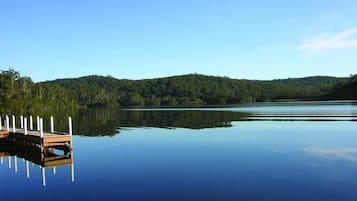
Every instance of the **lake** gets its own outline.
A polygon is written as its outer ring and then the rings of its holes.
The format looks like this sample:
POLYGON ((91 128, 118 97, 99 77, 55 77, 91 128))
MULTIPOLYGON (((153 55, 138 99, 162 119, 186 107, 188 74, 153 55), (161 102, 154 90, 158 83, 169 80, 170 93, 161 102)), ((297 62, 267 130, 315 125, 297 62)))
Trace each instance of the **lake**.
MULTIPOLYGON (((340 201, 357 200, 357 102, 349 101, 328 101, 326 102, 302 102, 260 103, 211 108, 163 108, 80 110, 73 113, 74 129, 74 151, 70 154, 74 162, 70 165, 43 168, 18 156, 5 156, 4 148, 0 147, 0 186, 1 200, 153 200, 157 201, 162 200, 267 200, 282 201, 305 200, 340 201)), ((56 130, 66 130, 65 120, 58 116, 56 130)))

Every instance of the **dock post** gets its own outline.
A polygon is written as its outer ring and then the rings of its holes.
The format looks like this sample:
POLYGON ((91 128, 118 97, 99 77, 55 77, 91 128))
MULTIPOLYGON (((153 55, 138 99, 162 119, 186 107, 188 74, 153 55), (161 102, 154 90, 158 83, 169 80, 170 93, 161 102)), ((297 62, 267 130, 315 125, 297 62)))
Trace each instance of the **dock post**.
POLYGON ((0 161, 0 163, 3 164, 3 158, 1 156, 0 161))
POLYGON ((29 129, 32 130, 33 130, 33 120, 32 115, 30 115, 29 120, 29 125, 30 123, 29 129))
POLYGON ((16 125, 15 127, 16 122, 15 117, 16 116, 12 115, 12 130, 14 134, 16 131, 16 125))
POLYGON ((6 127, 7 131, 10 131, 9 121, 9 117, 7 114, 5 118, 6 122, 6 127))
POLYGON ((40 126, 40 137, 43 138, 43 118, 40 118, 40 124, 39 122, 40 126))
POLYGON ((69 129, 69 135, 73 136, 72 135, 73 133, 72 132, 72 119, 70 115, 68 119, 69 129))
POLYGON ((24 135, 27 135, 27 117, 26 117, 22 120, 24 120, 24 135))
POLYGON ((37 118, 37 131, 40 131, 40 119, 38 115, 37 118))
POLYGON ((2 130, 2 117, 0 115, 0 130, 2 130))
POLYGON ((56 167, 54 166, 52 170, 54 171, 52 171, 54 176, 56 173, 56 167))
POLYGON ((20 115, 20 127, 22 130, 24 126, 23 123, 24 120, 23 115, 20 115))
POLYGON ((51 133, 54 133, 54 120, 52 115, 50 118, 50 123, 51 133))

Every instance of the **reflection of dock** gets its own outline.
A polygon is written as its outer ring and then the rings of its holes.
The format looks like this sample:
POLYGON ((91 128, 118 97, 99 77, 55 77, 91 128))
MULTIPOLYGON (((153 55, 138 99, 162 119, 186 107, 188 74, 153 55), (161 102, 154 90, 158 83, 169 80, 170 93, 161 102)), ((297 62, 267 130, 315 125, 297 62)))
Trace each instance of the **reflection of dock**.
POLYGON ((39 165, 41 169, 42 179, 42 183, 45 187, 46 183, 46 168, 52 168, 53 173, 56 174, 56 167, 61 166, 70 166, 71 181, 74 182, 74 172, 73 155, 73 151, 63 151, 63 154, 59 154, 57 151, 52 148, 43 148, 35 146, 20 143, 16 143, 0 141, 0 156, 1 164, 4 164, 4 159, 8 158, 8 164, 9 168, 13 167, 16 172, 18 171, 18 158, 24 159, 26 166, 26 174, 27 178, 30 178, 30 169, 29 162, 39 165))
POLYGON ((44 148, 43 152, 42 153, 41 148, 34 146, 23 144, 17 143, 1 142, 0 145, 0 156, 15 156, 15 155, 19 157, 32 162, 43 167, 50 167, 64 165, 69 165, 73 163, 70 152, 64 151, 64 153, 62 154, 56 154, 55 150, 51 148, 44 148))
POLYGON ((43 119, 38 117, 37 118, 37 129, 33 128, 32 115, 29 118, 21 116, 20 119, 20 128, 16 128, 16 117, 12 114, 12 123, 10 128, 9 116, 6 115, 4 119, 4 125, 0 116, 0 161, 2 165, 4 163, 4 159, 8 158, 8 165, 10 169, 12 166, 12 159, 15 171, 18 171, 18 158, 22 158, 26 164, 26 176, 30 178, 30 169, 29 162, 39 165, 41 169, 42 179, 42 184, 46 186, 46 168, 51 168, 55 175, 57 166, 70 166, 71 177, 71 181, 74 182, 74 172, 72 144, 72 122, 71 117, 69 117, 68 126, 69 131, 68 134, 58 133, 54 131, 53 117, 50 118, 51 128, 50 126, 51 132, 43 132, 43 119))

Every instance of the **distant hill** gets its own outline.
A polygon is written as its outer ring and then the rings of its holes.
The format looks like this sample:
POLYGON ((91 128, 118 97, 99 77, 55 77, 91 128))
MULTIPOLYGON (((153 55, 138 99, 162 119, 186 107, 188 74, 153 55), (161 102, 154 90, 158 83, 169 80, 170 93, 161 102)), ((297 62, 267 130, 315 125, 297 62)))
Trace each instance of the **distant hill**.
POLYGON ((352 78, 351 79, 350 81, 343 85, 339 85, 333 90, 329 93, 321 97, 325 98, 323 99, 344 100, 357 100, 357 75, 352 78))
POLYGON ((227 77, 209 76, 197 74, 188 74, 163 78, 136 80, 118 79, 110 77, 98 76, 87 76, 78 78, 66 79, 61 79, 40 83, 45 86, 50 84, 55 85, 68 90, 77 96, 78 103, 83 106, 92 107, 100 107, 112 105, 137 106, 183 105, 202 104, 231 104, 248 102, 278 100, 283 99, 312 99, 326 94, 330 92, 338 85, 342 85, 348 81, 348 78, 341 78, 321 76, 298 78, 281 79, 268 81, 236 79, 231 79, 227 77))
POLYGON ((300 78, 279 79, 270 81, 235 79, 224 77, 195 74, 182 75, 162 78, 136 80, 118 79, 108 76, 99 76, 95 75, 68 79, 61 79, 37 83, 33 82, 30 77, 22 77, 19 72, 9 68, 9 70, 0 70, 0 113, 11 113, 42 112, 46 114, 50 110, 54 112, 73 111, 77 108, 82 107, 98 108, 102 107, 123 106, 193 106, 223 104, 233 104, 250 102, 292 100, 343 99, 356 99, 356 85, 355 78, 342 78, 319 76, 300 78))
POLYGON ((0 113, 8 113, 23 114, 35 112, 39 114, 56 113, 69 112, 74 111, 80 107, 98 108, 102 107, 127 106, 195 106, 225 104, 233 104, 251 102, 293 100, 307 100, 356 99, 356 76, 351 78, 341 78, 321 76, 298 78, 279 79, 270 81, 235 79, 224 77, 195 74, 183 75, 161 78, 137 80, 119 79, 108 76, 99 76, 95 75, 76 78, 62 79, 37 83, 33 82, 30 77, 23 77, 16 70, 10 69, 8 70, 0 70, 0 113))

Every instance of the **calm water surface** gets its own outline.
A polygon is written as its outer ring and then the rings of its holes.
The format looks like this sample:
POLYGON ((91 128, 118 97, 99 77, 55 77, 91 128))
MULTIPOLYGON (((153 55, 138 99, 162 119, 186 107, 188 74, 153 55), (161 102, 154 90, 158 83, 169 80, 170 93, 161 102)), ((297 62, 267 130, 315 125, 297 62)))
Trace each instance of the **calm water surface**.
MULTIPOLYGON (((73 173, 70 165, 57 166, 54 173, 53 168, 44 168, 46 185, 43 186, 43 169, 37 165, 29 163, 29 175, 26 174, 26 164, 21 157, 5 156, 0 147, 2 155, 0 169, 0 186, 1 200, 34 200, 46 198, 50 200, 267 200, 324 200, 357 200, 357 105, 353 102, 308 102, 306 103, 283 103, 247 105, 230 108, 214 108, 123 110, 85 110, 77 112, 74 117, 75 129, 73 159, 73 173), (15 160, 17 168, 15 172, 15 160)), ((64 125, 59 124, 57 128, 62 129, 64 125)))

